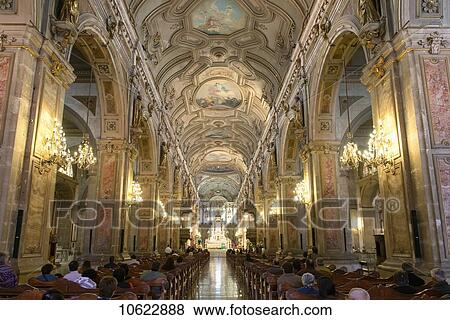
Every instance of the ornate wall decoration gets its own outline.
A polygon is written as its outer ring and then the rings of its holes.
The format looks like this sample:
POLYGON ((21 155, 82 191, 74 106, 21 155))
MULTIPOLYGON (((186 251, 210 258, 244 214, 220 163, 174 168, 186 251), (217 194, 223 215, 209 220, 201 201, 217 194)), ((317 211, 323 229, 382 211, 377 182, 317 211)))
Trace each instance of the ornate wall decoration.
POLYGON ((445 48, 448 41, 444 39, 444 38, 438 31, 432 33, 427 37, 425 41, 421 39, 418 43, 418 44, 424 47, 428 47, 429 49, 429 53, 433 55, 438 55, 440 52, 441 48, 445 48))
POLYGON ((9 55, 0 56, 0 141, 2 141, 3 135, 3 128, 6 114, 7 110, 7 106, 9 91, 10 80, 11 70, 13 63, 13 57, 9 55))
POLYGON ((0 0, 0 10, 1 14, 10 13, 14 14, 15 13, 17 12, 17 0, 0 0))
POLYGON ((6 49, 5 45, 12 44, 10 43, 16 42, 16 38, 14 37, 9 37, 3 30, 0 34, 0 52, 4 52, 6 49))
POLYGON ((47 207, 49 196, 48 192, 49 190, 49 186, 48 182, 49 176, 47 175, 42 176, 39 172, 39 165, 34 162, 32 169, 30 186, 30 195, 27 212, 23 228, 23 256, 32 255, 37 255, 41 254, 42 248, 42 235, 44 230, 45 230, 48 212, 48 207, 47 207))
POLYGON ((116 153, 103 153, 101 156, 101 161, 100 170, 101 174, 100 183, 100 199, 108 199, 112 200, 114 196, 115 192, 116 170, 117 163, 118 157, 116 153))
POLYGON ((436 156, 435 159, 436 171, 440 198, 441 211, 444 216, 445 221, 442 222, 445 225, 447 237, 447 249, 450 254, 450 156, 436 156))
POLYGON ((111 246, 112 242, 112 233, 113 215, 113 211, 114 211, 112 207, 100 207, 96 210, 98 210, 97 222, 97 226, 95 229, 95 237, 94 254, 101 254, 110 253, 112 250, 111 246))
POLYGON ((426 89, 426 94, 428 102, 428 115, 431 123, 432 133, 432 142, 434 146, 450 148, 450 143, 449 139, 450 135, 450 110, 448 106, 450 105, 450 92, 449 73, 448 60, 445 58, 424 58, 423 61, 424 76, 426 89))
POLYGON ((442 0, 418 0, 418 15, 422 17, 431 17, 436 18, 441 16, 442 14, 442 0))
POLYGON ((102 85, 104 89, 104 97, 106 105, 105 112, 107 114, 115 114, 118 112, 117 111, 115 103, 114 89, 112 81, 108 80, 109 81, 102 81, 102 85))
POLYGON ((331 154, 320 154, 319 157, 320 172, 321 176, 321 180, 322 198, 332 198, 337 196, 336 181, 337 181, 336 170, 336 159, 335 155, 331 154))

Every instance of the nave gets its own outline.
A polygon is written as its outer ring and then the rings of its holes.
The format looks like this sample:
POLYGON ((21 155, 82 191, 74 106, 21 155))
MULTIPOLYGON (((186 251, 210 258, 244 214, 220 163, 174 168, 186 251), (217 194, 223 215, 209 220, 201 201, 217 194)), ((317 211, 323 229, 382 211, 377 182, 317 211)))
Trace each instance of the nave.
POLYGON ((137 298, 180 299, 249 299, 307 298, 278 288, 279 279, 290 278, 294 290, 309 292, 314 299, 327 285, 338 299, 349 297, 349 289, 360 288, 359 296, 397 298, 400 291, 409 292, 405 299, 446 297, 450 272, 450 45, 450 7, 447 1, 421 0, 0 0, 0 296, 10 298, 48 293, 69 299, 83 297, 119 298, 130 290, 137 298), (71 283, 61 279, 70 273, 71 283))

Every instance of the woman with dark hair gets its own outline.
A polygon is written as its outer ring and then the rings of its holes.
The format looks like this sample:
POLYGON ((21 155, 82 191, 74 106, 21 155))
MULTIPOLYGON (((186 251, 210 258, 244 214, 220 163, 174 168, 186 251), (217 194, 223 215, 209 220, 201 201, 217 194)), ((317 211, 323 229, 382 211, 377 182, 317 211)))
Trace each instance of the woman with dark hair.
POLYGON ((51 274, 51 273, 53 270, 53 265, 51 264, 45 264, 41 269, 41 275, 35 278, 37 279, 44 282, 48 282, 57 280, 57 278, 56 276, 51 274))
POLYGON ((175 269, 175 265, 173 257, 169 256, 166 261, 161 268, 161 270, 165 271, 169 271, 175 269))
POLYGON ((317 282, 319 289, 319 299, 324 300, 333 300, 337 298, 336 296, 336 292, 335 285, 332 280, 328 277, 320 277, 317 282))

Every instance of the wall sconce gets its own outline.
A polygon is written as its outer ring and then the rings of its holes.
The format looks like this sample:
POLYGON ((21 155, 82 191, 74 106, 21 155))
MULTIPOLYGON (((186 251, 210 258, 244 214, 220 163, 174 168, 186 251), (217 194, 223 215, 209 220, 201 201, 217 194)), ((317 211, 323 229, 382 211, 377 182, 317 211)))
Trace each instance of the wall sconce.
POLYGON ((311 195, 309 187, 307 182, 306 179, 304 179, 296 185, 294 192, 295 195, 294 200, 303 204, 307 205, 311 203, 311 195))
POLYGON ((129 195, 129 199, 126 203, 130 206, 137 205, 143 202, 143 200, 142 196, 143 192, 141 186, 137 180, 133 180, 131 184, 131 190, 129 195))

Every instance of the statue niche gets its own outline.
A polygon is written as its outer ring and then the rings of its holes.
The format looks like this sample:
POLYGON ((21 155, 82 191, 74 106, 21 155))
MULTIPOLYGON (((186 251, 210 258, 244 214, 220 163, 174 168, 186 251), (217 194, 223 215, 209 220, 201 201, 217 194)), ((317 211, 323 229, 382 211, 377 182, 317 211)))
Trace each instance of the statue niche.
POLYGON ((59 13, 58 17, 51 15, 50 20, 51 27, 50 28, 51 33, 58 49, 62 54, 66 54, 68 49, 75 41, 78 35, 78 31, 76 26, 78 22, 79 18, 79 7, 78 0, 63 0, 62 8, 59 13))
POLYGON ((383 38, 385 34, 385 19, 381 15, 379 10, 376 5, 375 0, 359 0, 358 9, 357 11, 358 17, 362 26, 359 36, 361 43, 369 49, 373 53, 383 42, 383 38))

